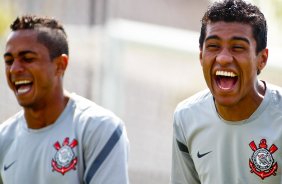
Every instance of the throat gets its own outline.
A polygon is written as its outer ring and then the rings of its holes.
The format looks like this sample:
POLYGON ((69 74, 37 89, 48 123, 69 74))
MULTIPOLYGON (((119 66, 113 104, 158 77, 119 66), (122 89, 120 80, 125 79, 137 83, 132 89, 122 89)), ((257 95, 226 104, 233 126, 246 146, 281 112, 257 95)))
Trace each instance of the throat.
POLYGON ((38 129, 46 127, 50 125, 54 124, 64 110, 68 102, 69 98, 70 97, 63 97, 62 100, 56 100, 56 102, 52 103, 47 103, 44 105, 40 107, 42 108, 26 107, 24 109, 24 114, 27 124, 28 128, 34 129, 38 129))
POLYGON ((233 122, 246 120, 250 118, 255 111, 256 111, 260 104, 261 104, 262 100, 260 101, 253 101, 249 103, 243 104, 243 103, 230 106, 228 106, 220 105, 215 102, 215 107, 218 114, 221 118, 227 121, 233 121, 233 122))
POLYGON ((27 124, 27 127, 31 129, 39 129, 44 128, 55 123, 55 120, 51 121, 47 118, 39 117, 35 117, 33 116, 31 117, 27 115, 28 116, 25 116, 27 124))

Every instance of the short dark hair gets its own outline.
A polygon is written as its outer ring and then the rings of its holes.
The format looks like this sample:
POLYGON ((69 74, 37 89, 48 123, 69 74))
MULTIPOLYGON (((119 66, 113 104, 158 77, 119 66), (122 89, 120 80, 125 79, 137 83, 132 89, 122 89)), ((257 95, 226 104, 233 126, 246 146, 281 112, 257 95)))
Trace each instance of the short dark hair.
POLYGON ((211 6, 208 9, 204 15, 201 21, 202 23, 200 36, 199 41, 199 45, 202 50, 204 41, 206 34, 206 29, 208 24, 217 22, 221 21, 228 22, 236 22, 246 24, 252 27, 253 36, 257 44, 256 53, 258 53, 267 47, 267 24, 264 16, 257 6, 247 3, 242 0, 225 0, 220 2, 216 2, 211 6))
POLYGON ((37 15, 24 15, 20 17, 17 17, 11 25, 10 27, 12 31, 23 30, 34 30, 38 32, 37 40, 45 46, 46 46, 49 51, 50 58, 53 59, 63 54, 69 55, 69 51, 67 37, 66 33, 63 27, 58 21, 53 18, 36 16, 37 15))

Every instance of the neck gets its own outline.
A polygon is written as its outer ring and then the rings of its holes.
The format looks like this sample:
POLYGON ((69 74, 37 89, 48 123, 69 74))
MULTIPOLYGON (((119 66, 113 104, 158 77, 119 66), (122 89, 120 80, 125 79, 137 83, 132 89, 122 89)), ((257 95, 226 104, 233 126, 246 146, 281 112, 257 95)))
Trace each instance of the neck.
POLYGON ((240 102, 235 105, 231 106, 223 106, 215 102, 215 104, 218 114, 224 119, 228 121, 240 121, 248 119, 257 109, 263 100, 265 94, 266 88, 264 82, 260 81, 258 82, 257 93, 253 95, 249 95, 252 97, 251 98, 247 98, 241 101, 244 103, 240 102))
POLYGON ((34 129, 38 129, 46 127, 52 124, 56 121, 63 111, 69 99, 68 95, 63 95, 59 98, 55 98, 57 99, 39 108, 33 108, 25 107, 24 109, 24 113, 28 128, 34 129))

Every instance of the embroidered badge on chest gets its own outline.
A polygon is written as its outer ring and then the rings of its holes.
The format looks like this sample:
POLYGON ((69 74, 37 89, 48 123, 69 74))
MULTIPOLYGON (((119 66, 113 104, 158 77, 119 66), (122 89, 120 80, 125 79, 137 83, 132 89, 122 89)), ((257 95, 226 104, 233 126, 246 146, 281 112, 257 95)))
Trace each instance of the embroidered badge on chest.
POLYGON ((254 151, 250 159, 249 160, 249 165, 251 169, 251 173, 254 173, 259 176, 262 180, 272 175, 276 176, 276 172, 278 168, 278 166, 277 162, 274 161, 272 154, 276 152, 278 150, 277 146, 273 144, 268 148, 267 142, 266 139, 262 139, 260 142, 259 147, 258 149, 257 147, 254 141, 253 141, 249 144, 250 148, 254 151))
POLYGON ((54 145, 54 147, 57 151, 53 159, 52 158, 52 163, 53 171, 56 171, 62 174, 63 175, 67 172, 73 169, 74 170, 76 169, 77 159, 77 158, 74 152, 73 153, 73 148, 77 146, 78 142, 78 141, 74 139, 70 144, 69 142, 69 137, 65 138, 62 145, 57 141, 54 145))

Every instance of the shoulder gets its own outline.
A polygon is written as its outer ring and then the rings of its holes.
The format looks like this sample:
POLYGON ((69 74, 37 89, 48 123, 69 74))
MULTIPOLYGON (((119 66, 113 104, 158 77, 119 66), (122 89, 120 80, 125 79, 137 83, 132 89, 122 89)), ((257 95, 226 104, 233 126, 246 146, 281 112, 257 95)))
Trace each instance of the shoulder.
MULTIPOLYGON (((17 132, 19 132, 20 124, 20 119, 23 115, 23 111, 21 111, 19 112, 8 119, 2 123, 0 125, 0 146, 1 144, 0 150, 0 154, 3 154, 8 148, 15 139, 17 132)), ((1 157, 2 159, 2 156, 1 157)))
POLYGON ((267 92, 270 96, 270 100, 272 104, 275 104, 281 107, 282 107, 282 88, 279 86, 278 86, 271 84, 268 83, 266 84, 267 88, 267 92))
POLYGON ((71 99, 73 102, 74 113, 73 118, 80 124, 85 124, 88 126, 96 127, 97 128, 103 126, 112 127, 116 127, 123 124, 122 120, 116 115, 111 111, 102 107, 91 101, 81 96, 74 94, 72 94, 71 99))
POLYGON ((212 95, 208 89, 201 91, 188 98, 184 100, 178 104, 175 110, 175 115, 178 114, 182 114, 180 113, 186 112, 190 110, 198 110, 198 108, 203 108, 203 106, 209 105, 211 100, 212 100, 212 95))
POLYGON ((275 94, 281 96, 282 94, 282 87, 269 83, 266 83, 267 89, 273 94, 275 94))
POLYGON ((127 144, 128 140, 127 139, 127 135, 124 123, 119 117, 109 110, 108 110, 85 98, 78 95, 72 95, 73 117, 72 117, 76 128, 75 129, 80 135, 82 139, 83 144, 88 150, 98 150, 102 149, 106 145, 108 141, 118 141, 127 144))
POLYGON ((8 119, 2 123, 0 125, 0 134, 1 138, 2 138, 8 135, 12 135, 12 133, 16 132, 18 128, 19 124, 19 120, 23 115, 23 111, 21 111, 16 114, 12 116, 8 119))

